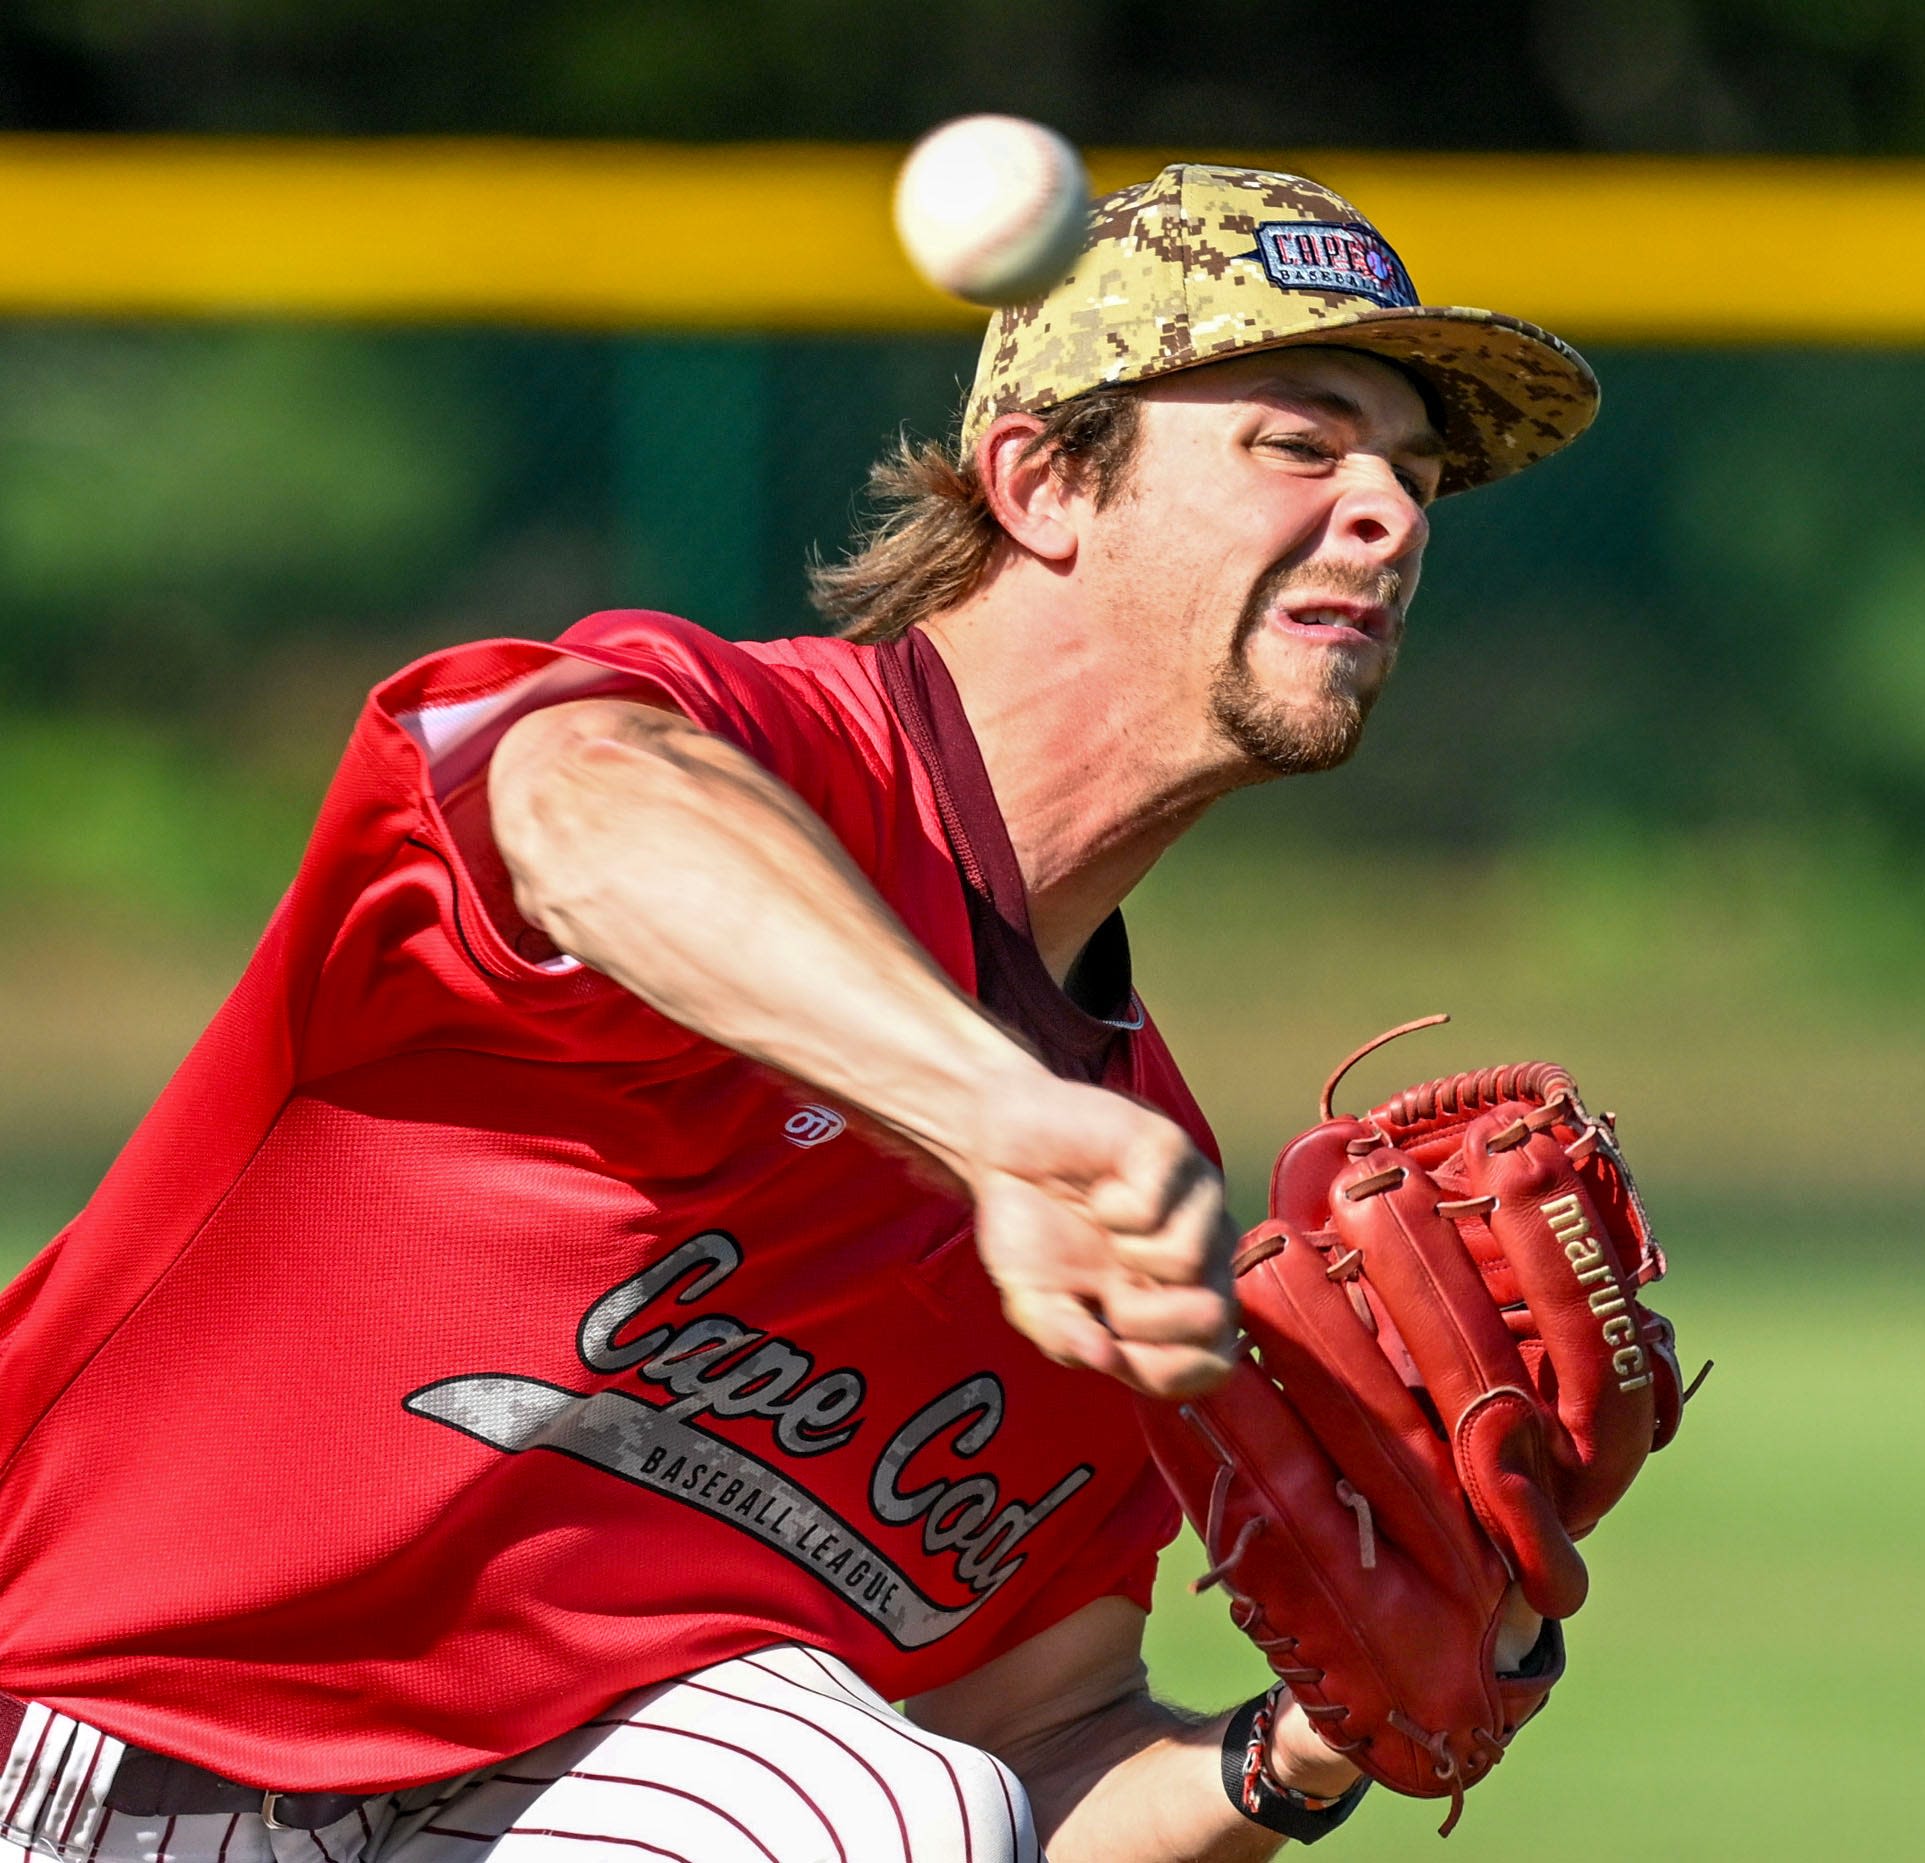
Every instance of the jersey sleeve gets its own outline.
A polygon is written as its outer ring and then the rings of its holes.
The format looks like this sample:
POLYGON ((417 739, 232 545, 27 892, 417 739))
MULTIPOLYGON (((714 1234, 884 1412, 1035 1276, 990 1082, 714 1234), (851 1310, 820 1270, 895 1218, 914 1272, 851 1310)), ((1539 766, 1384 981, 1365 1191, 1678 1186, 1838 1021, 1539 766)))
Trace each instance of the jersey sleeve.
POLYGON ((836 705, 832 692, 673 616, 629 611, 592 616, 553 643, 494 641, 451 649, 417 662, 374 690, 324 811, 290 904, 330 932, 302 1033, 308 1077, 410 1047, 467 1047, 537 1061, 664 1061, 699 1046, 697 1038, 558 949, 519 914, 486 817, 488 760, 510 725, 533 710, 588 697, 623 698, 670 708, 740 747, 810 805, 867 873, 878 866, 874 750, 836 705))

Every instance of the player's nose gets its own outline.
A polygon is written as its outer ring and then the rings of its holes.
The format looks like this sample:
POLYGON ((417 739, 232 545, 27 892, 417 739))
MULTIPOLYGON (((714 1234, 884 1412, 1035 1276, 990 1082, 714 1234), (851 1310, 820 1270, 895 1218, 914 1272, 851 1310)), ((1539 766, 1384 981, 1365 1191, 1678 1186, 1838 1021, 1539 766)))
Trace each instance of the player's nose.
POLYGON ((1353 460, 1355 470, 1339 511, 1339 534, 1360 547, 1370 560, 1389 566, 1403 566, 1419 554, 1428 540, 1429 528, 1427 513, 1387 460, 1364 455, 1353 460))

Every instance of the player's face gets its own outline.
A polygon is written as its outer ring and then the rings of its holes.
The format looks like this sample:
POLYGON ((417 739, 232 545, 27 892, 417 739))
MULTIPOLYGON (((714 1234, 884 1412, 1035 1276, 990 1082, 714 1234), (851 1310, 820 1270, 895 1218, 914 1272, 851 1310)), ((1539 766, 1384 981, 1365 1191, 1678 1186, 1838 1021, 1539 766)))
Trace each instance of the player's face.
POLYGON ((1399 369, 1360 353, 1304 347, 1270 352, 1172 376, 1146 390, 1141 442, 1127 492, 1105 512, 1114 600, 1142 629, 1145 645, 1194 699, 1219 750, 1239 754, 1254 775, 1329 768, 1351 754, 1396 656, 1428 533, 1425 509, 1438 487, 1442 446, 1420 393, 1399 369), (1166 659, 1172 642, 1186 649, 1181 666, 1166 659))

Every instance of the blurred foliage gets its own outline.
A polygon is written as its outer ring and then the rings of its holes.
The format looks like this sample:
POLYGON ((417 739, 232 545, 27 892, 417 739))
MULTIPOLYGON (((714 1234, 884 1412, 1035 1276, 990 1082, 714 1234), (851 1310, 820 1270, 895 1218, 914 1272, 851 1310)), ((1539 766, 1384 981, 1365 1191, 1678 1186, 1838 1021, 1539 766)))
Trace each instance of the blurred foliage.
POLYGON ((314 815, 316 770, 276 770, 265 757, 228 754, 223 746, 152 720, 0 712, 0 873, 10 899, 68 903, 92 912, 133 909, 151 933, 171 927, 192 930, 259 924, 289 877, 314 815))
POLYGON ((538 342, 541 368, 518 367, 527 340, 495 334, 479 346, 459 332, 416 333, 401 343, 291 326, 109 327, 0 325, 0 678, 16 704, 80 702, 223 719, 235 710, 251 664, 297 640, 414 637, 446 603, 466 610, 461 632, 478 632, 525 596, 541 627, 605 579, 611 484, 607 347, 576 360, 566 338, 538 342), (568 371, 574 402, 556 428, 547 401, 553 370, 568 371))
POLYGON ((1301 0, 1196 0, 1176 9, 1135 0, 955 0, 934 9, 881 0, 416 0, 406 8, 365 0, 15 0, 0 13, 0 125, 34 129, 346 134, 501 133, 547 136, 907 139, 945 115, 994 107, 1043 117, 1084 142, 1236 147, 1518 148, 1903 153, 1925 149, 1925 12, 1912 0, 1491 0, 1474 11, 1399 0, 1373 8, 1365 31, 1352 10, 1301 0))
POLYGON ((1676 437, 1680 453, 1667 543, 1726 690, 1737 694, 1768 731, 1777 756, 1852 794, 1870 811, 1925 826, 1925 508, 1925 428, 1917 417, 1921 393, 1906 380, 1921 364, 1898 358, 1890 370, 1853 368, 1845 358, 1734 357, 1722 373, 1717 406, 1676 437), (1694 545, 1708 534, 1724 534, 1736 545, 1722 561, 1694 545))
POLYGON ((448 550, 473 546, 485 481, 478 457, 493 436, 475 432, 458 384, 442 380, 425 393, 394 356, 269 326, 222 334, 7 332, 0 397, 0 556, 5 558, 9 603, 41 617, 42 652, 56 652, 108 615, 116 629, 179 626, 229 637, 271 629, 284 614, 335 605, 378 613, 420 593, 448 550))
MULTIPOLYGON (((973 359, 968 341, 548 337, 500 332, 0 325, 0 686, 12 706, 125 718, 320 775, 336 747, 348 679, 316 671, 328 659, 368 679, 435 643, 498 633, 550 635, 597 606, 666 606, 732 635, 805 631, 804 559, 844 547, 865 470, 898 426, 943 432, 973 359)), ((1825 839, 1904 865, 1925 835, 1925 428, 1925 359, 1900 352, 1624 352, 1600 355, 1605 410, 1593 434, 1548 466, 1443 507, 1403 662, 1365 757, 1274 804, 1329 842, 1472 849, 1612 841, 1633 852, 1657 825, 1670 837, 1720 833, 1756 843, 1825 839)), ((18 835, 0 841, 0 880, 22 872, 18 835)), ((87 728, 64 754, 95 762, 87 728)))

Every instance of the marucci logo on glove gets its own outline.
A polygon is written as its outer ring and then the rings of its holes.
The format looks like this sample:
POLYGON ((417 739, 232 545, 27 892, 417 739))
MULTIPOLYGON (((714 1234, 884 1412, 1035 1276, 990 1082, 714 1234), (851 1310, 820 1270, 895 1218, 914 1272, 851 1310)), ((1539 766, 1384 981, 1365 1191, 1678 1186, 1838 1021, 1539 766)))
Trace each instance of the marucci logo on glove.
POLYGON ((1588 1304, 1593 1315, 1603 1321, 1601 1332, 1605 1344, 1614 1349, 1611 1362, 1622 1392, 1631 1392, 1650 1385, 1649 1367, 1642 1347, 1638 1342, 1636 1321, 1627 1313, 1627 1300, 1616 1274, 1593 1233, 1575 1192, 1541 1206, 1541 1211, 1571 1263, 1578 1285, 1590 1287, 1588 1304))

